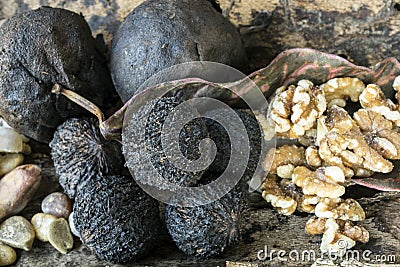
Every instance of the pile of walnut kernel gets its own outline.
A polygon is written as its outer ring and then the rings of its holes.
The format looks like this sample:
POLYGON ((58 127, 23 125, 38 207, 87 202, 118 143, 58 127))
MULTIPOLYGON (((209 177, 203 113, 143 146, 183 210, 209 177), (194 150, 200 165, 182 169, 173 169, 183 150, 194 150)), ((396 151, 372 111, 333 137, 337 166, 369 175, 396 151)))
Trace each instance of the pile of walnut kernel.
POLYGON ((350 185, 349 177, 368 177, 376 173, 390 173, 393 168, 392 160, 400 159, 400 82, 400 76, 395 79, 393 86, 396 93, 397 104, 386 98, 380 88, 372 83, 366 86, 358 78, 335 78, 317 87, 307 80, 300 80, 297 85, 279 88, 270 104, 270 120, 274 124, 277 138, 297 139, 299 145, 285 145, 269 151, 265 161, 264 168, 268 173, 261 187, 263 198, 274 206, 280 214, 289 215, 297 211, 315 214, 306 224, 305 230, 310 234, 323 234, 321 246, 322 251, 342 253, 355 245, 356 241, 366 243, 369 239, 369 231, 355 223, 365 219, 365 214, 359 203, 353 199, 342 199, 346 186, 350 185), (362 107, 351 115, 344 109, 349 99, 354 102, 358 102, 362 107), (267 161, 273 158, 272 165, 267 161))

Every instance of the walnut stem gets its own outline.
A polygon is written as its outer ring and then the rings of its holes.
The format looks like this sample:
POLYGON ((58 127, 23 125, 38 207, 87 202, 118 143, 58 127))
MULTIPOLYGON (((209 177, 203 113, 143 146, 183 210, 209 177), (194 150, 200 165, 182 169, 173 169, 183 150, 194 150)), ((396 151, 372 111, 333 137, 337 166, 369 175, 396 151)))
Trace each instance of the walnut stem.
POLYGON ((63 87, 59 84, 54 84, 54 85, 51 92, 57 94, 61 94, 80 106, 93 114, 98 118, 99 122, 99 126, 102 131, 106 130, 105 129, 104 124, 104 115, 100 108, 98 107, 93 103, 76 93, 63 87))

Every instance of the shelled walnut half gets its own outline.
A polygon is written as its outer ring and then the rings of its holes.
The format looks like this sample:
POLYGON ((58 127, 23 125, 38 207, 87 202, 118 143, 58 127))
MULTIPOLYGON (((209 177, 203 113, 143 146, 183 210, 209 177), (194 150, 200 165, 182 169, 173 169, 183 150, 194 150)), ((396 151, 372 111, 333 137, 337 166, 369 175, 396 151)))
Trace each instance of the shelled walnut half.
MULTIPOLYGON (((284 168, 289 169, 293 166, 300 166, 306 164, 305 154, 305 150, 303 147, 294 145, 284 145, 280 147, 275 149, 270 149, 267 154, 265 159, 264 166, 264 170, 270 173, 275 174, 282 174, 284 168), (272 164, 269 163, 272 159, 272 164)), ((291 174, 289 177, 281 177, 284 178, 291 178, 291 174)), ((287 176, 289 174, 286 172, 287 176)))
POLYGON ((384 158, 389 159, 396 160, 400 159, 400 133, 398 127, 391 121, 387 119, 379 113, 371 110, 361 109, 353 114, 354 119, 362 131, 369 145, 384 157, 384 158))
POLYGON ((328 131, 321 140, 320 143, 319 153, 321 157, 328 165, 341 167, 346 177, 359 176, 369 176, 374 172, 387 173, 391 172, 393 168, 393 164, 386 159, 370 146, 365 137, 356 123, 344 109, 336 106, 334 106, 327 110, 327 115, 325 121, 328 131))
POLYGON ((356 200, 352 199, 346 199, 344 200, 340 198, 322 198, 316 206, 315 209, 315 215, 320 218, 330 218, 344 220, 357 221, 361 221, 365 219, 365 214, 361 206, 356 200))
POLYGON ((302 80, 298 82, 297 86, 290 86, 287 88, 280 88, 272 102, 272 107, 270 111, 270 116, 276 125, 275 129, 277 133, 283 134, 291 138, 297 138, 304 135, 306 131, 314 127, 316 119, 320 117, 326 109, 326 102, 323 91, 322 89, 313 85, 313 83, 307 80, 302 80))
POLYGON ((284 186, 291 186, 289 185, 281 184, 279 177, 275 175, 269 174, 265 179, 261 187, 262 193, 263 198, 279 211, 278 212, 284 215, 289 215, 293 214, 296 210, 297 206, 296 196, 287 190, 287 187, 284 186))
POLYGON ((394 165, 392 160, 400 160, 400 76, 394 80, 393 88, 396 92, 397 103, 386 97, 380 87, 374 84, 365 85, 360 79, 343 77, 332 79, 317 87, 310 81, 302 80, 296 85, 278 88, 270 106, 270 118, 275 125, 276 138, 295 139, 297 145, 286 145, 269 151, 264 162, 264 171, 269 172, 262 185, 263 197, 283 214, 289 215, 297 211, 316 214, 306 225, 307 232, 311 234, 323 234, 321 250, 336 250, 341 253, 354 246, 356 242, 368 243, 369 235, 366 229, 352 222, 365 220, 365 212, 355 199, 342 199, 346 186, 350 186, 352 177, 369 177, 377 173, 389 173, 393 171, 394 165), (361 107, 347 105, 349 100, 360 103, 361 107), (269 166, 268 162, 272 162, 271 169, 267 170, 265 166, 269 166), (343 107, 349 108, 347 112, 343 107))
POLYGON ((352 222, 348 220, 336 220, 331 218, 327 219, 325 218, 318 218, 314 216, 307 221, 305 228, 308 234, 314 235, 323 234, 321 246, 321 251, 327 251, 331 253, 336 253, 342 256, 346 251, 346 250, 351 248, 355 245, 356 241, 363 243, 367 243, 369 240, 369 233, 364 227, 356 225, 352 222))
POLYGON ((397 106, 389 99, 385 97, 384 93, 382 91, 377 85, 373 84, 369 84, 364 91, 360 94, 360 103, 363 108, 374 111, 381 114, 387 119, 393 122, 398 126, 400 126, 400 113, 397 106))
POLYGON ((336 198, 342 196, 345 192, 345 188, 342 184, 345 180, 344 174, 340 168, 335 166, 323 167, 318 168, 315 172, 303 166, 299 166, 294 169, 292 177, 292 182, 302 189, 303 193, 306 195, 315 195, 321 197, 329 197, 336 198))

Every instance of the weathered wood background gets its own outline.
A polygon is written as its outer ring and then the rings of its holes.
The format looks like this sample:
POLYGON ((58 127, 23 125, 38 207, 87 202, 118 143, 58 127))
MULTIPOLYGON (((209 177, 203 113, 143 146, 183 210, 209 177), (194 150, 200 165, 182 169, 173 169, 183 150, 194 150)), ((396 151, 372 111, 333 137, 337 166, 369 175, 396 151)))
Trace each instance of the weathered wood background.
MULTIPOLYGON (((298 47, 307 47, 342 55, 360 65, 371 65, 388 56, 400 56, 399 34, 400 30, 400 1, 392 0, 337 0, 333 1, 319 0, 216 0, 222 8, 222 13, 238 26, 241 33, 250 58, 250 71, 265 66, 279 52, 289 48, 298 47)), ((45 5, 65 8, 82 14, 87 20, 92 29, 94 35, 103 34, 105 41, 109 44, 120 23, 133 8, 140 4, 144 0, 0 0, 0 19, 6 18, 15 13, 45 5)))
MULTIPOLYGON (((286 49, 296 47, 308 47, 340 55, 358 64, 367 66, 372 65, 389 56, 400 57, 400 4, 393 0, 337 0, 333 1, 317 0, 219 0, 223 14, 237 26, 241 34, 250 59, 250 64, 246 72, 266 66, 276 54, 286 49)), ((258 196, 254 194, 247 217, 246 229, 248 233, 240 245, 227 251, 224 255, 209 260, 198 260, 187 257, 175 247, 165 231, 160 237, 159 242, 153 252, 143 260, 129 266, 247 266, 251 267, 264 266, 298 266, 300 262, 281 262, 276 259, 263 261, 257 260, 257 252, 266 246, 270 249, 299 250, 312 249, 319 252, 320 236, 308 236, 303 229, 309 215, 299 214, 287 217, 278 214, 258 196)), ((400 193, 381 193, 356 187, 347 194, 357 197, 367 213, 367 218, 363 225, 370 231, 371 241, 365 245, 357 245, 356 249, 363 251, 368 250, 372 251, 372 257, 382 255, 394 255, 400 264, 400 193)), ((69 9, 84 15, 95 35, 102 34, 107 45, 111 42, 113 35, 124 17, 143 0, 0 0, 0 20, 8 17, 15 13, 45 5, 69 9)), ((67 255, 60 254, 48 244, 35 241, 33 250, 29 252, 19 252, 18 266, 110 266, 109 263, 96 260, 77 240, 75 249, 67 255)), ((40 196, 23 212, 28 218, 40 209, 40 200, 47 192, 57 190, 56 180, 51 162, 46 153, 33 155, 29 160, 42 166, 44 170, 44 181, 40 196)), ((313 262, 303 262, 305 266, 313 262)))

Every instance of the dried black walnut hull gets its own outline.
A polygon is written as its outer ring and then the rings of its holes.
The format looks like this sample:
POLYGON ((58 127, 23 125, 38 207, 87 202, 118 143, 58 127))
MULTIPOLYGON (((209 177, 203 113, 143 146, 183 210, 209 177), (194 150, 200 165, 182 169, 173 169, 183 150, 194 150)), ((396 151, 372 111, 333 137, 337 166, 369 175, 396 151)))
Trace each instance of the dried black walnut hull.
POLYGON ((56 128, 60 124, 67 118, 87 114, 85 110, 64 98, 50 93, 53 85, 57 83, 82 95, 103 108, 107 108, 116 93, 114 89, 105 58, 97 49, 89 28, 83 17, 77 14, 66 10, 47 7, 37 9, 16 15, 7 20, 0 28, 0 115, 13 127, 19 132, 36 140, 48 143, 51 139, 56 128))
POLYGON ((235 27, 217 11, 209 1, 201 0, 194 1, 186 0, 148 0, 137 7, 129 14, 121 25, 113 40, 110 55, 110 66, 113 78, 117 91, 123 102, 127 102, 137 91, 142 83, 162 69, 184 62, 197 61, 211 61, 223 63, 235 67, 239 67, 245 63, 247 59, 241 39, 235 27))
POLYGON ((74 214, 73 216, 74 224, 79 233, 82 242, 101 259, 117 263, 123 263, 136 260, 145 255, 151 248, 160 226, 159 209, 158 202, 151 198, 136 185, 132 177, 122 176, 103 176, 97 175, 91 179, 83 186, 79 190, 74 205, 74 214))
POLYGON ((148 185, 154 186, 160 189, 169 189, 164 180, 179 186, 190 186, 195 185, 205 171, 189 171, 183 170, 169 161, 165 153, 166 147, 162 147, 162 130, 168 135, 175 131, 179 131, 179 150, 186 159, 195 160, 200 156, 200 152, 198 148, 200 141, 209 136, 204 122, 202 118, 192 120, 181 129, 171 129, 164 131, 163 126, 166 119, 181 102, 180 97, 163 97, 149 102, 138 110, 129 121, 128 125, 123 130, 122 135, 123 151, 126 161, 126 165, 131 171, 138 182, 148 185), (140 157, 146 153, 148 154, 151 160, 151 164, 144 163, 140 157), (157 171, 159 177, 150 174, 153 168, 157 171), (144 134, 143 143, 136 141, 144 134))
POLYGON ((188 255, 204 258, 215 256, 223 252, 229 247, 237 244, 241 236, 241 229, 242 217, 245 205, 243 200, 242 193, 236 188, 220 199, 209 204, 201 206, 191 207, 184 207, 168 205, 166 209, 166 222, 167 228, 172 238, 175 242, 179 249, 188 255))
MULTIPOLYGON (((248 138, 250 146, 250 151, 249 158, 246 170, 242 177, 246 180, 249 180, 255 172, 259 159, 261 151, 262 134, 258 122, 253 113, 249 110, 235 110, 235 111, 242 121, 246 128, 247 136, 239 136, 239 131, 231 131, 230 135, 232 136, 233 140, 241 140, 248 138)), ((231 150, 231 146, 236 146, 239 144, 231 143, 230 141, 228 133, 222 125, 213 120, 207 118, 205 121, 209 133, 209 137, 213 140, 217 147, 217 153, 215 158, 208 171, 216 173, 222 173, 227 168, 230 158, 231 150)))
POLYGON ((82 118, 82 119, 73 118, 68 120, 58 127, 50 144, 52 160, 53 159, 56 172, 59 177, 59 181, 65 192, 71 199, 75 198, 77 188, 96 175, 106 175, 119 174, 124 164, 124 160, 121 149, 121 145, 116 141, 105 141, 100 132, 98 122, 93 119, 82 118))

